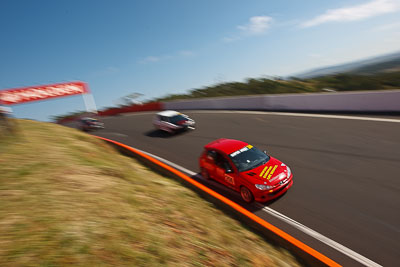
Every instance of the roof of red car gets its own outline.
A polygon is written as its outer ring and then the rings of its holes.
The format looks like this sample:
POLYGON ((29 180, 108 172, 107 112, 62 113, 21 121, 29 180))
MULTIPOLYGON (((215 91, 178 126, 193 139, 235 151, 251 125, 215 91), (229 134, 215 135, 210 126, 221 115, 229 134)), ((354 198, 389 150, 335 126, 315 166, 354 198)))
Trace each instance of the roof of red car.
POLYGON ((209 143, 206 145, 205 146, 206 149, 214 149, 219 150, 227 154, 230 154, 242 148, 247 145, 248 145, 248 143, 241 141, 238 140, 221 138, 222 139, 219 139, 209 143))

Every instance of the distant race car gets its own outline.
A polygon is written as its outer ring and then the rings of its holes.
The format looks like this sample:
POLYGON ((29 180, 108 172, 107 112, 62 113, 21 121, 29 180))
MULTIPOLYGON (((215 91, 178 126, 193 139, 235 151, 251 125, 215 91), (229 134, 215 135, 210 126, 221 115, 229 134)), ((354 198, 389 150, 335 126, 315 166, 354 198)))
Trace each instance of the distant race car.
POLYGON ((155 128, 171 133, 175 133, 179 131, 191 129, 191 130, 195 129, 195 121, 188 116, 184 114, 177 112, 178 111, 166 110, 168 111, 164 111, 157 113, 153 120, 153 124, 155 128))
POLYGON ((248 203, 255 201, 260 202, 265 202, 278 197, 286 192, 293 184, 293 176, 289 167, 277 159, 273 158, 257 148, 245 142, 231 139, 218 139, 206 145, 199 161, 200 168, 202 176, 206 179, 213 179, 234 190, 240 192, 242 199, 248 203))
POLYGON ((79 126, 81 130, 86 131, 101 129, 105 128, 104 127, 104 123, 94 118, 86 117, 80 119, 80 124, 79 126))

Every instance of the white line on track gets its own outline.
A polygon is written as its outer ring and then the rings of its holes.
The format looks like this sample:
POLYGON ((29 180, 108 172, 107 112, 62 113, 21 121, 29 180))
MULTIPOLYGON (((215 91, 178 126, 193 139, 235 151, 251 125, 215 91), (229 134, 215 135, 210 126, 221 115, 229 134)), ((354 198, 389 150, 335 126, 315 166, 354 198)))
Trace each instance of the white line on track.
POLYGON ((120 133, 114 132, 101 132, 101 134, 115 135, 116 136, 127 137, 128 135, 120 133))
POLYGON ((196 173, 183 167, 165 159, 150 153, 136 148, 135 149, 152 157, 155 158, 160 161, 185 173, 191 175, 191 176, 196 175, 196 173))
MULTIPOLYGON (((201 113, 236 113, 243 114, 266 115, 289 116, 305 117, 324 118, 354 120, 372 121, 381 122, 385 122, 400 123, 400 119, 377 118, 373 117, 365 117, 353 116, 339 115, 317 114, 301 113, 279 112, 257 111, 224 110, 223 110, 186 110, 186 112, 201 113)), ((131 116, 148 115, 155 114, 155 112, 133 112, 131 113, 122 114, 121 116, 131 116)))
POLYGON ((131 113, 123 113, 120 115, 126 117, 128 116, 143 115, 155 114, 155 112, 135 112, 131 113))
POLYGON ((325 118, 338 119, 355 120, 372 121, 381 122, 385 122, 400 123, 400 119, 391 119, 383 118, 365 117, 354 116, 334 115, 319 114, 297 113, 274 112, 251 111, 216 111, 218 110, 202 111, 192 110, 189 112, 198 113, 233 113, 248 114, 267 115, 290 116, 304 117, 325 118))
POLYGON ((362 264, 366 266, 382 266, 378 264, 342 245, 330 239, 300 223, 272 209, 259 203, 255 204, 264 211, 273 216, 281 220, 312 237, 327 245, 344 254, 362 264))
MULTIPOLYGON (((332 248, 346 255, 356 261, 366 266, 377 267, 382 266, 350 249, 309 228, 306 226, 270 208, 259 203, 254 204, 262 210, 267 213, 294 227, 304 233, 314 238, 332 248)), ((174 168, 192 176, 196 175, 197 173, 187 169, 183 167, 165 159, 145 151, 135 148, 138 150, 150 156, 155 158, 164 163, 174 168)), ((197 176, 201 177, 200 175, 197 176)))

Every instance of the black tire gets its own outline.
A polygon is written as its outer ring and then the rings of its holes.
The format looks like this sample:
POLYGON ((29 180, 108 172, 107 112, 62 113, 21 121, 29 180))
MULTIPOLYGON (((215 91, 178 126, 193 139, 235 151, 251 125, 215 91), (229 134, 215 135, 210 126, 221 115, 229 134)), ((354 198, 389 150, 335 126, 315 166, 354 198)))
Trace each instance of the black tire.
POLYGON ((240 189, 240 194, 243 200, 247 203, 252 203, 254 201, 254 197, 252 193, 247 187, 243 186, 241 186, 240 189))
POLYGON ((201 168, 201 173, 202 177, 206 180, 211 180, 211 178, 208 172, 205 168, 201 168))

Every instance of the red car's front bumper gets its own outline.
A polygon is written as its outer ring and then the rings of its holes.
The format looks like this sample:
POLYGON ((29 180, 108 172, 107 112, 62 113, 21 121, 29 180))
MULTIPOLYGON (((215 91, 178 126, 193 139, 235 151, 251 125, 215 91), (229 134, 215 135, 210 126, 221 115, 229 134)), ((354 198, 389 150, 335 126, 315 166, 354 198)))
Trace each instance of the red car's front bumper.
POLYGON ((254 197, 255 201, 260 202, 266 202, 270 200, 274 199, 284 194, 293 184, 293 175, 292 175, 287 183, 277 188, 271 189, 273 190, 262 190, 254 189, 253 192, 254 197))

